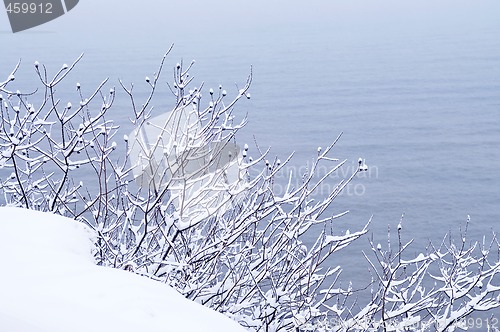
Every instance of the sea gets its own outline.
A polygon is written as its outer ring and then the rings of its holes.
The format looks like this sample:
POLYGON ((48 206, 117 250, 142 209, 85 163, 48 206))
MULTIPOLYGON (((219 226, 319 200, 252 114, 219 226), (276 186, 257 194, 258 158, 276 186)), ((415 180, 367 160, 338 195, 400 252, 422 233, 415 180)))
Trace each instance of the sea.
MULTIPOLYGON (((271 148, 267 158, 284 160, 293 152, 293 158, 281 174, 285 178, 291 172, 299 177, 309 170, 318 153, 318 147, 325 148, 341 134, 330 155, 346 163, 320 186, 316 199, 320 199, 357 168, 360 157, 369 169, 356 176, 332 205, 329 214, 350 211, 332 224, 338 234, 360 230, 370 221, 368 234, 332 257, 326 264, 343 268, 343 279, 361 288, 369 279, 369 266, 361 252, 371 253, 369 240, 387 246, 388 232, 395 241, 397 225, 401 222, 403 241, 414 240, 407 252, 409 258, 425 251, 430 242, 438 245, 446 235, 459 239, 470 216, 467 241, 488 241, 500 228, 500 16, 500 6, 494 2, 444 1, 440 4, 410 1, 404 4, 386 0, 375 3, 355 1, 351 4, 325 3, 318 1, 244 4, 224 4, 220 1, 164 4, 160 5, 148 0, 139 8, 113 0, 103 4, 93 0, 80 4, 64 17, 28 31, 12 34, 5 14, 0 21, 0 80, 6 79, 17 62, 22 60, 13 87, 26 91, 39 86, 33 65, 36 60, 54 74, 65 63, 70 64, 83 52, 82 60, 65 80, 64 97, 78 105, 78 95, 73 92, 77 82, 88 92, 108 77, 107 88, 116 87, 116 102, 109 115, 125 134, 132 130, 130 122, 131 110, 128 98, 119 85, 119 79, 127 85, 133 83, 136 99, 145 101, 148 91, 145 76, 153 77, 165 52, 174 45, 165 62, 152 114, 169 111, 174 104, 166 83, 171 82, 175 63, 196 61, 192 69, 193 86, 203 86, 204 91, 221 86, 234 96, 252 72, 251 99, 237 102, 234 113, 238 119, 247 116, 248 124, 237 136, 237 143, 250 145, 249 155, 257 155, 256 141, 261 149, 271 148)), ((307 233, 303 241, 310 244, 318 234, 307 233)), ((321 173, 336 164, 322 163, 321 173)))

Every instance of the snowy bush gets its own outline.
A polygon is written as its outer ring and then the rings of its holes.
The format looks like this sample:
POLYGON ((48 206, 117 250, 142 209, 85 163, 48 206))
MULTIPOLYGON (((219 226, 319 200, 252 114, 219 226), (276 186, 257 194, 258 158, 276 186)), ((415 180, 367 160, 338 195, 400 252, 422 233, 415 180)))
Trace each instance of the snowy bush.
POLYGON ((492 316, 485 318, 468 318, 472 313, 492 310, 500 306, 500 258, 500 245, 495 236, 488 243, 484 237, 483 242, 467 243, 466 236, 470 219, 469 217, 458 242, 450 235, 445 236, 442 242, 437 247, 430 243, 425 252, 408 259, 403 257, 413 240, 402 243, 402 219, 397 227, 397 247, 392 249, 389 229, 387 245, 385 248, 380 244, 375 245, 371 239, 372 258, 365 254, 373 270, 371 293, 371 301, 354 315, 350 313, 342 318, 342 314, 345 308, 332 308, 336 313, 342 330, 373 330, 382 329, 390 331, 408 331, 421 330, 444 331, 475 329, 494 331, 498 331, 500 327, 498 316, 492 316))
POLYGON ((500 304, 498 281, 500 266, 496 236, 489 243, 467 245, 465 233, 458 244, 449 238, 437 247, 428 246, 426 253, 411 258, 403 257, 409 244, 402 244, 399 227, 397 249, 389 239, 387 249, 372 243, 373 255, 365 255, 373 267, 371 300, 366 304, 349 302, 355 292, 350 287, 342 288, 339 280, 341 267, 325 267, 325 260, 368 232, 368 224, 354 232, 337 232, 334 222, 345 213, 332 215, 328 208, 343 190, 367 166, 362 162, 350 176, 340 181, 332 192, 313 197, 328 177, 345 163, 329 156, 340 135, 328 148, 318 149, 317 158, 298 186, 291 185, 297 174, 289 174, 288 185, 283 193, 276 191, 277 175, 290 160, 281 161, 271 158, 256 145, 254 159, 250 159, 247 144, 241 150, 236 143, 236 133, 246 124, 246 119, 236 120, 233 107, 241 99, 250 98, 251 74, 232 100, 223 88, 205 91, 203 85, 194 88, 189 66, 179 63, 174 66, 172 81, 160 93, 159 82, 168 51, 155 74, 145 79, 150 91, 145 101, 136 101, 132 85, 119 82, 130 101, 130 115, 134 130, 130 133, 123 133, 107 114, 115 99, 115 88, 108 89, 106 79, 90 92, 77 83, 75 96, 57 97, 57 89, 81 58, 50 76, 43 64, 35 63, 35 71, 40 82, 39 90, 25 92, 11 90, 19 64, 0 86, 2 122, 0 134, 0 192, 4 204, 51 212, 73 218, 90 226, 97 234, 97 263, 133 272, 172 286, 186 297, 227 315, 252 331, 401 330, 424 320, 434 329, 464 328, 459 324, 473 312, 496 308, 500 304), (166 93, 172 93, 175 101, 168 113, 156 113, 152 102, 166 93), (312 229, 318 232, 315 243, 305 244, 302 236, 312 229), (329 172, 319 175, 318 165, 328 164, 329 172))

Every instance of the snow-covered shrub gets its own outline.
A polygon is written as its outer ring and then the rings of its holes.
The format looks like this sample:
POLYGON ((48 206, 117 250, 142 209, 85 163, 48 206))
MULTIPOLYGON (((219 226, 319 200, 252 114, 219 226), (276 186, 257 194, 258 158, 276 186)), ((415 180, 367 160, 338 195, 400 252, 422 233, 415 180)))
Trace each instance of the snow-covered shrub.
POLYGON ((339 287, 340 267, 328 267, 323 264, 327 258, 368 232, 368 224, 356 232, 336 232, 335 221, 344 214, 332 215, 328 208, 345 187, 367 166, 363 163, 329 193, 312 198, 329 176, 345 163, 329 156, 340 135, 328 148, 318 150, 317 158, 298 186, 291 185, 297 174, 290 174, 285 192, 277 191, 278 174, 288 162, 270 158, 256 146, 257 155, 250 159, 247 145, 241 150, 235 142, 236 133, 246 124, 246 118, 236 121, 234 106, 240 99, 250 98, 251 74, 232 100, 223 88, 205 91, 202 85, 194 88, 189 71, 192 65, 175 64, 173 79, 163 91, 157 90, 167 51, 156 74, 145 80, 150 92, 145 101, 136 101, 132 86, 119 82, 130 101, 130 118, 135 129, 131 134, 121 132, 108 115, 116 94, 114 87, 108 90, 106 80, 89 93, 77 83, 75 101, 69 97, 63 101, 56 96, 57 88, 80 60, 64 66, 50 79, 44 66, 34 63, 41 87, 38 91, 24 92, 9 90, 19 65, 0 86, 2 94, 2 125, 0 133, 0 189, 2 204, 52 212, 73 218, 90 226, 97 234, 97 263, 131 271, 171 285, 186 297, 223 313, 253 331, 292 331, 373 330, 382 323, 398 319, 406 323, 426 317, 452 324, 476 310, 494 308, 498 302, 497 288, 493 282, 499 271, 498 257, 492 262, 486 247, 478 257, 477 252, 450 243, 413 259, 403 260, 402 254, 406 246, 399 245, 398 251, 374 249, 375 256, 372 301, 366 306, 347 305, 352 289, 339 287), (175 101, 165 118, 152 107, 153 99, 172 92, 175 101), (443 285, 430 289, 423 288, 422 279, 430 276, 443 285), (318 232, 315 243, 303 243, 303 235, 312 229, 318 232), (437 264, 441 274, 429 274, 431 264, 437 264), (319 176, 318 168, 325 163, 330 171, 319 176), (366 326, 359 322, 367 319, 372 322, 366 326))
POLYGON ((436 331, 473 330, 496 331, 500 329, 499 316, 493 316, 494 309, 500 307, 500 245, 495 235, 489 242, 484 237, 482 242, 467 242, 467 231, 470 220, 468 217, 464 230, 460 232, 458 242, 450 232, 437 247, 430 242, 425 252, 409 258, 404 257, 413 240, 403 243, 402 238, 402 218, 397 228, 397 245, 394 249, 390 239, 391 233, 389 229, 387 247, 370 240, 372 255, 364 254, 372 267, 373 271, 370 302, 357 310, 355 315, 345 313, 345 308, 334 308, 338 324, 338 330, 370 331, 375 330, 400 331, 436 331), (470 317, 472 313, 490 311, 492 315, 474 318, 470 317))

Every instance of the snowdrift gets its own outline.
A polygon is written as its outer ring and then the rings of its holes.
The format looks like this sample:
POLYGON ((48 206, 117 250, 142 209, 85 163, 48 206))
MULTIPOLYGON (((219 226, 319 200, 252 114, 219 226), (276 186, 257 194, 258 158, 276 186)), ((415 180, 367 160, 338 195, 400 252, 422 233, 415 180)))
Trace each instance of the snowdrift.
POLYGON ((84 225, 73 220, 52 214, 17 208, 1 207, 0 215, 0 331, 46 332, 131 331, 229 331, 233 332, 244 331, 242 327, 221 314, 186 299, 168 286, 126 271, 97 266, 93 263, 93 233, 84 225))

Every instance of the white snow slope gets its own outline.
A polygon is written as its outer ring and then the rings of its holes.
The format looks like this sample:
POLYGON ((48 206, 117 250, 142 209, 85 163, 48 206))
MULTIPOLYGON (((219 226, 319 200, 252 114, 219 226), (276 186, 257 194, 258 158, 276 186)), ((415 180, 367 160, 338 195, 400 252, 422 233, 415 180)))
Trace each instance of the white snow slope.
POLYGON ((186 299, 168 286, 126 271, 96 266, 93 261, 92 252, 92 232, 84 225, 73 220, 47 213, 3 206, 0 210, 0 332, 50 332, 149 331, 203 331, 232 332, 245 331, 242 327, 221 314, 186 299))

